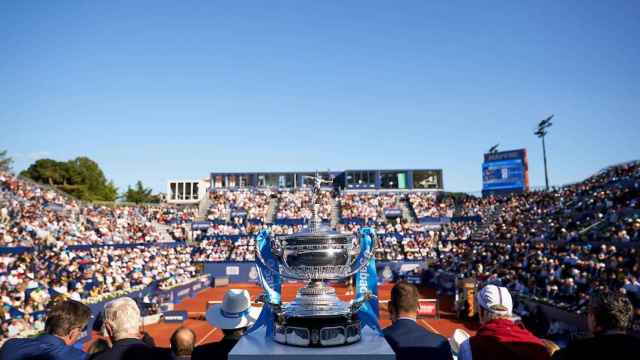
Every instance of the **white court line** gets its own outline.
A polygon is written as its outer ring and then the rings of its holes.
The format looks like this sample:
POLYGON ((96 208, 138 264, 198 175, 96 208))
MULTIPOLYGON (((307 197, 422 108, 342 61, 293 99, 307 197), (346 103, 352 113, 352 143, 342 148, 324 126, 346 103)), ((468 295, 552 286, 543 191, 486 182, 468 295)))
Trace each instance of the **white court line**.
POLYGON ((196 346, 198 346, 202 344, 207 338, 217 330, 217 328, 214 328, 208 332, 199 342, 197 342, 196 346))
POLYGON ((426 325, 428 328, 437 334, 440 334, 436 329, 423 319, 419 319, 419 321, 426 325))

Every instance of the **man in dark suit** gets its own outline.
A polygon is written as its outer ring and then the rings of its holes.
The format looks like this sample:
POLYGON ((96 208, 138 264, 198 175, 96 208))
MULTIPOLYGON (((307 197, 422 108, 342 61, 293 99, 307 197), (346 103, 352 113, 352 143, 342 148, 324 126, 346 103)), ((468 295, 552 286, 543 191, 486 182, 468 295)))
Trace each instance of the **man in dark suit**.
POLYGON ((143 341, 142 320, 139 308, 134 300, 128 297, 124 297, 112 301, 106 304, 104 312, 103 332, 109 339, 112 345, 108 350, 96 354, 89 359, 94 360, 140 360, 144 359, 165 360, 173 359, 171 354, 158 348, 154 347, 147 342, 143 341))
POLYGON ((418 293, 417 288, 413 285, 404 281, 400 281, 394 285, 391 291, 391 299, 388 304, 388 308, 392 324, 383 330, 385 338, 396 354, 396 360, 415 359, 444 360, 452 360, 452 355, 449 343, 445 337, 428 331, 416 323, 418 304, 418 293))
POLYGON ((91 312, 88 306, 73 300, 65 300, 55 304, 49 309, 45 325, 45 333, 33 338, 9 339, 0 350, 0 360, 25 360, 29 359, 50 360, 83 360, 86 355, 83 351, 71 346, 81 337, 90 318, 91 312))
POLYGON ((190 360, 195 346, 196 338, 194 331, 189 328, 185 327, 180 327, 174 331, 170 339, 171 350, 176 360, 190 360))
POLYGON ((217 342, 202 345, 195 348, 191 356, 191 360, 207 360, 216 359, 225 360, 228 358, 228 354, 244 334, 247 328, 233 329, 221 329, 224 335, 223 339, 217 342))
POLYGON ((229 289, 225 294, 222 304, 217 304, 209 308, 206 314, 207 321, 214 326, 221 329, 224 335, 223 339, 218 342, 197 346, 194 350, 191 357, 192 360, 226 360, 229 353, 244 334, 247 328, 251 326, 257 319, 260 313, 260 308, 251 306, 250 294, 247 290, 229 289))
POLYGON ((640 350, 640 339, 627 333, 633 316, 633 308, 627 296, 617 291, 609 291, 605 290, 591 294, 588 316, 588 325, 594 337, 577 340, 571 343, 565 348, 558 351, 553 356, 553 360, 570 360, 577 359, 581 360, 598 359, 624 359, 632 357, 640 350))

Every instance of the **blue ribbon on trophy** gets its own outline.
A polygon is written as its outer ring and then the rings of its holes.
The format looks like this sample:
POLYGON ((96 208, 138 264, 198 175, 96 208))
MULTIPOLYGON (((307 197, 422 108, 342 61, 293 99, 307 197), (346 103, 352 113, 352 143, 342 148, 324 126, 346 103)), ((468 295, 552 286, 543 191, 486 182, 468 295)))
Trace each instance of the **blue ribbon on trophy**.
MULTIPOLYGON (((379 312, 377 279, 377 275, 375 263, 375 256, 371 256, 366 266, 361 269, 356 275, 356 289, 355 302, 363 301, 366 295, 375 295, 363 302, 358 312, 358 317, 363 327, 368 326, 380 335, 382 335, 382 331, 379 322, 379 312)), ((359 257, 364 257, 373 250, 373 233, 372 229, 368 227, 360 228, 361 240, 361 249, 359 257)), ((359 258, 356 263, 361 263, 359 258)))
MULTIPOLYGON (((264 290, 264 305, 258 318, 252 327, 246 333, 251 333, 264 325, 266 328, 266 335, 269 337, 274 334, 274 316, 270 304, 281 304, 281 278, 279 273, 272 271, 260 261, 256 261, 256 265, 260 282, 264 290)), ((271 251, 271 244, 269 230, 262 230, 258 235, 256 239, 258 250, 264 261, 273 269, 278 269, 278 263, 273 255, 271 251)))

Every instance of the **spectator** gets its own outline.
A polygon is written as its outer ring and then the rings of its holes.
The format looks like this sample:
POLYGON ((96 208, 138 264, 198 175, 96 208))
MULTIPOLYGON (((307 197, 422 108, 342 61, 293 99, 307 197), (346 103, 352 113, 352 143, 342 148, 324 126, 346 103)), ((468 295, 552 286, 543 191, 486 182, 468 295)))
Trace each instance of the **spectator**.
POLYGON ((84 359, 86 354, 82 351, 72 346, 83 334, 91 315, 90 309, 85 305, 72 300, 67 300, 56 303, 49 311, 45 325, 45 333, 35 338, 13 339, 8 340, 0 350, 0 360, 44 359, 67 360, 79 360, 84 359))
POLYGON ((631 302, 634 309, 634 313, 632 323, 630 327, 630 334, 640 338, 640 291, 634 291, 628 293, 631 302))
POLYGON ((446 338, 440 335, 429 332, 416 323, 418 304, 418 292, 416 287, 412 284, 402 281, 394 285, 391 291, 391 297, 388 307, 392 325, 384 329, 384 334, 385 338, 396 354, 396 359, 400 360, 411 359, 421 359, 447 360, 452 359, 452 355, 450 345, 446 338))
POLYGON ((497 359, 506 360, 543 360, 550 359, 549 353, 544 343, 532 334, 520 323, 514 320, 512 312, 513 306, 511 295, 506 288, 493 285, 486 285, 478 294, 476 299, 481 326, 476 335, 461 344, 459 356, 459 360, 473 360, 497 359))
POLYGON ((541 339, 545 346, 550 356, 553 356, 560 348, 556 343, 550 340, 545 339, 541 339))
POLYGON ((124 297, 109 302, 105 306, 104 314, 103 333, 110 341, 112 345, 110 349, 95 355, 90 359, 95 360, 137 360, 150 358, 159 359, 172 359, 169 354, 151 346, 142 340, 143 336, 142 327, 142 320, 138 306, 132 298, 124 297))
POLYGON ((202 345, 195 348, 192 357, 194 360, 227 359, 228 354, 243 335, 248 327, 252 325, 257 319, 260 312, 260 308, 252 307, 249 293, 247 290, 231 289, 225 293, 222 304, 217 304, 209 308, 206 317, 209 322, 216 327, 221 329, 224 335, 223 339, 219 342, 202 345))
POLYGON ((633 315, 633 308, 628 298, 620 292, 601 291, 592 295, 589 305, 588 320, 589 329, 595 336, 585 339, 577 340, 555 354, 554 360, 566 360, 577 359, 581 360, 598 359, 624 359, 633 354, 637 354, 640 348, 640 339, 628 334, 627 331, 631 323, 633 315))
POLYGON ((180 327, 175 330, 170 339, 171 350, 176 360, 190 360, 195 346, 196 338, 194 331, 189 328, 185 327, 180 327))
POLYGON ((99 338, 92 342, 87 351, 87 354, 90 355, 97 354, 105 351, 109 349, 110 345, 107 339, 99 338))

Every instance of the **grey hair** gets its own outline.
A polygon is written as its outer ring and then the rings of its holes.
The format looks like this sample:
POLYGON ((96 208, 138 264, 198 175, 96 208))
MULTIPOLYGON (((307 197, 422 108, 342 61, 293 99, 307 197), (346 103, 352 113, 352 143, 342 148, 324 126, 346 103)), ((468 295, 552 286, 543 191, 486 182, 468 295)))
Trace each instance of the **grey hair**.
POLYGON ((492 309, 487 309, 481 306, 478 306, 479 310, 479 319, 481 323, 485 323, 492 320, 501 319, 513 320, 514 316, 510 313, 506 312, 507 311, 506 307, 500 305, 492 306, 492 309))
POLYGON ((122 297, 109 302, 105 305, 104 314, 104 318, 103 333, 105 333, 104 328, 105 325, 109 325, 112 329, 114 341, 127 338, 138 338, 140 335, 140 329, 142 322, 140 311, 135 301, 128 297, 122 297))

